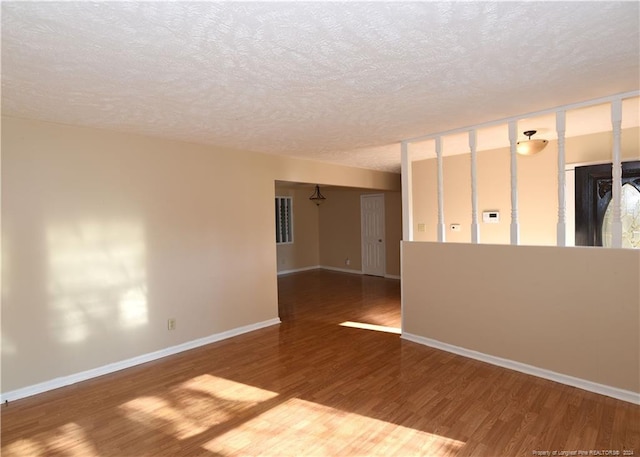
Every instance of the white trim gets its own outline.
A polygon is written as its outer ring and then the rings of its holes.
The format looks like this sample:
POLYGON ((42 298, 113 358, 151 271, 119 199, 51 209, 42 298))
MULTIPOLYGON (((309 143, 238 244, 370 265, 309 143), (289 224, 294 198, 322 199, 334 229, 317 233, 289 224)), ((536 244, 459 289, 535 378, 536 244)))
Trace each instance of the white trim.
POLYGON ((402 196, 402 219, 403 241, 413 241, 413 200, 412 167, 412 160, 407 142, 401 142, 401 174, 402 196))
POLYGON ((511 208, 510 241, 510 245, 520 245, 519 211, 517 162, 517 121, 513 120, 509 122, 510 158, 511 208))
POLYGON ((443 162, 442 143, 441 138, 439 135, 435 140, 435 144, 437 160, 437 202, 438 206, 437 221, 437 242, 446 242, 446 233, 444 217, 444 193, 443 162))
POLYGON ((247 325, 163 349, 99 367, 74 374, 57 378, 33 385, 0 394, 0 402, 12 401, 38 394, 118 371, 155 360, 226 339, 273 325, 280 324, 280 318, 274 318, 269 320, 247 325))
POLYGON ((571 165, 567 165, 564 172, 565 174, 565 209, 566 213, 565 216, 565 246, 575 247, 575 167, 571 165))
POLYGON ((405 289, 406 282, 402 278, 403 274, 406 270, 404 266, 404 247, 408 241, 402 240, 400 244, 400 263, 401 275, 400 288, 400 311, 401 327, 401 335, 404 334, 405 324, 405 296, 406 298, 405 289))
POLYGON ((471 201, 472 207, 471 238, 471 242, 474 244, 479 244, 480 240, 480 233, 478 221, 478 198, 477 175, 477 130, 469 130, 469 145, 471 157, 471 201))
POLYGON ((320 269, 322 269, 339 272, 357 274, 363 275, 364 274, 362 270, 357 270, 341 268, 337 267, 327 266, 320 266, 320 269))
MULTIPOLYGON (((364 275, 363 270, 355 270, 349 269, 330 266, 313 266, 311 267, 307 267, 279 272, 278 271, 278 276, 293 273, 306 271, 318 269, 338 272, 345 273, 364 275)), ((400 280, 402 276, 398 275, 385 274, 384 278, 389 279, 400 280)))
POLYGON ((316 266, 311 266, 298 268, 294 269, 278 271, 277 274, 278 276, 288 274, 307 271, 312 270, 323 268, 319 265, 314 265, 316 266))
POLYGON ((565 169, 566 165, 565 149, 566 119, 566 111, 562 110, 556 113, 557 151, 558 194, 558 211, 557 234, 557 246, 567 246, 566 219, 566 173, 565 169))
POLYGON ((622 177, 621 140, 622 106, 622 100, 614 100, 611 105, 611 117, 613 137, 612 154, 612 197, 611 204, 612 214, 611 237, 611 248, 622 248, 623 230, 621 218, 621 199, 622 177))
POLYGON ((428 338, 423 337, 402 331, 401 338, 410 341, 430 347, 506 368, 571 386, 631 403, 640 405, 640 393, 625 390, 601 384, 548 370, 515 361, 494 356, 452 345, 428 338))

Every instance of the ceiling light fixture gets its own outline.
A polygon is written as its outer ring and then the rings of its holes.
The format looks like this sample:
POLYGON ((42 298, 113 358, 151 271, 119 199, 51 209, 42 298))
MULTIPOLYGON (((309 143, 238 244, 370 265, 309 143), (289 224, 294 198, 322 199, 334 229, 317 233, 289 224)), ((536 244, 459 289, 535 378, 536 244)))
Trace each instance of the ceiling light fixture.
POLYGON ((323 196, 320 191, 319 186, 320 185, 316 185, 315 188, 315 192, 308 198, 318 206, 326 200, 326 197, 323 196))
POLYGON ((533 155, 538 153, 544 149, 548 143, 548 140, 541 139, 537 139, 533 140, 530 138, 538 131, 534 130, 529 130, 524 132, 524 135, 528 137, 528 139, 524 141, 517 141, 517 153, 523 155, 533 155))

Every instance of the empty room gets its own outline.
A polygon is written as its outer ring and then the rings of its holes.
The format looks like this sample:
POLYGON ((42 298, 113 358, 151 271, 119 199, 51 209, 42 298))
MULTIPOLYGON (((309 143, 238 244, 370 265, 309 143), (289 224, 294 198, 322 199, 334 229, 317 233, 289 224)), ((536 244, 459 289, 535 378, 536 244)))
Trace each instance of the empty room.
POLYGON ((0 403, 2 456, 303 456, 640 456, 640 2, 37 2, 1 2, 1 226, 2 274, 0 403))

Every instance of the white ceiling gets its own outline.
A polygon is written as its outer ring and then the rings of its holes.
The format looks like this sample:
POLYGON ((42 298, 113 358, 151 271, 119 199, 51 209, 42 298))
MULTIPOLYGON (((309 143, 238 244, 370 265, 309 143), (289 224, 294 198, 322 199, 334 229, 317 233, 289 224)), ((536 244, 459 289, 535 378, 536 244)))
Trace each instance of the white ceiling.
POLYGON ((400 140, 633 90, 640 88, 640 2, 634 2, 281 2, 2 2, 2 111, 7 115, 118 130, 281 155, 289 155, 374 169, 398 171, 400 140))

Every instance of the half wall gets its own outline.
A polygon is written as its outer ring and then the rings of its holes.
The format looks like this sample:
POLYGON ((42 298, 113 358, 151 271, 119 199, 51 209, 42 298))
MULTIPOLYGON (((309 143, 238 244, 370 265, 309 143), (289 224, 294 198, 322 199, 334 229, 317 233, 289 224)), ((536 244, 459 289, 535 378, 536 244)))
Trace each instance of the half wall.
POLYGON ((640 389, 640 252, 632 250, 494 245, 451 244, 404 241, 402 250, 403 337, 412 340, 581 387, 638 403, 640 389))

